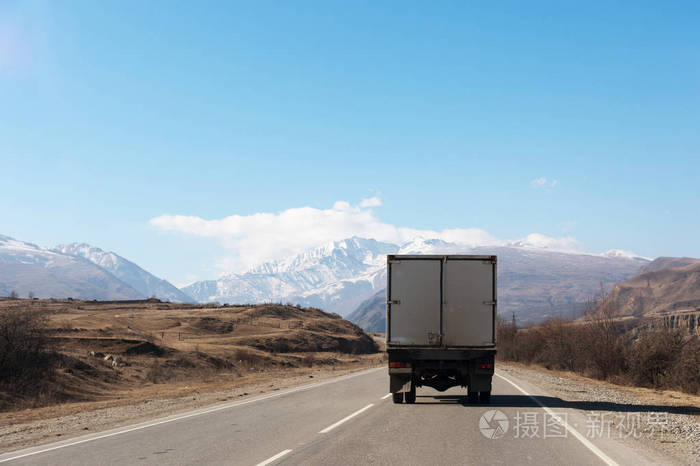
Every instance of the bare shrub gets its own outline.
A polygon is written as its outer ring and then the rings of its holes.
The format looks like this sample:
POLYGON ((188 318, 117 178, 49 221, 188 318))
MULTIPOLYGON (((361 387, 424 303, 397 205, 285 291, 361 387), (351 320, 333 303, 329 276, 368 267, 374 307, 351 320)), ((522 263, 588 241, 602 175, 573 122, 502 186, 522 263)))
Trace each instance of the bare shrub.
POLYGON ((498 318, 496 323, 497 325, 497 331, 498 353, 500 358, 507 360, 516 360, 518 355, 518 349, 516 344, 517 329, 514 318, 512 322, 502 318, 498 318))
POLYGON ((173 377, 174 373, 172 369, 161 364, 157 361, 154 361, 151 365, 145 377, 145 380, 154 384, 165 383, 173 377))
POLYGON ((316 361, 316 358, 314 353, 308 353, 303 356, 302 360, 302 364, 309 368, 313 366, 316 361))
POLYGON ((700 337, 685 337, 683 331, 676 329, 634 326, 639 323, 632 321, 631 327, 627 327, 607 314, 590 316, 584 321, 549 320, 537 326, 518 330, 513 324, 502 320, 498 321, 498 359, 522 362, 528 364, 539 364, 551 369, 567 370, 600 379, 626 384, 656 388, 677 389, 690 393, 700 393, 700 337))
POLYGON ((694 336, 689 339, 684 345, 677 360, 670 377, 670 381, 673 386, 685 392, 693 394, 700 394, 700 337, 694 336))
MULTIPOLYGON (((587 344, 586 349, 591 362, 590 367, 593 376, 602 379, 606 379, 613 375, 618 375, 623 371, 625 363, 623 343, 620 337, 623 332, 615 318, 616 312, 615 303, 608 297, 589 305, 584 319, 588 324, 585 328, 584 340, 587 344)), ((601 294, 603 292, 601 284, 601 294)))
POLYGON ((662 328, 658 329, 643 329, 626 349, 626 356, 628 368, 626 372, 630 381, 636 385, 657 388, 668 387, 672 385, 672 376, 676 362, 682 360, 680 358, 684 344, 682 333, 677 330, 662 328))
POLYGON ((40 389, 41 384, 37 382, 53 373, 54 365, 56 360, 50 340, 47 334, 47 324, 45 316, 37 311, 17 310, 8 310, 0 314, 0 386, 13 393, 26 393, 40 389))
POLYGON ((579 359, 580 352, 579 347, 583 341, 580 330, 570 322, 567 322, 560 319, 551 319, 543 324, 539 329, 541 340, 541 344, 537 360, 548 368, 575 371, 573 370, 582 369, 579 359))
POLYGON ((234 354, 234 361, 238 363, 241 366, 247 369, 255 369, 259 362, 259 357, 255 354, 253 352, 242 349, 237 349, 234 354))

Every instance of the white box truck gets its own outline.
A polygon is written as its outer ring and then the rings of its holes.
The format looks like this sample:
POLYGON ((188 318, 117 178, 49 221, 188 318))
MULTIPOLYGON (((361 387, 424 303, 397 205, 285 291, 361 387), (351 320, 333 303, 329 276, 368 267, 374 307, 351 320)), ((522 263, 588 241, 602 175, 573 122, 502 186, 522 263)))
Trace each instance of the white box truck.
POLYGON ((492 255, 388 255, 387 260, 387 348, 391 391, 394 403, 415 403, 417 387, 428 386, 441 392, 457 385, 467 389, 469 403, 489 403, 496 350, 496 317, 497 313, 496 272, 497 257, 492 255))

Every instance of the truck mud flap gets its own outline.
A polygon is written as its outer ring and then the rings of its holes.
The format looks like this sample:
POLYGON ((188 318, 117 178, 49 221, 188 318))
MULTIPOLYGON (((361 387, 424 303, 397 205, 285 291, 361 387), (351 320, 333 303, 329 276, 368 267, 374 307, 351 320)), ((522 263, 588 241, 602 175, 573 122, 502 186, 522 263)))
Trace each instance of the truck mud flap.
POLYGON ((410 391, 411 385, 411 374, 405 374, 407 375, 400 374, 402 375, 390 375, 390 392, 393 393, 406 392, 410 391))
POLYGON ((492 379, 491 375, 486 375, 482 376, 476 375, 472 375, 470 378, 469 390, 476 392, 490 392, 492 384, 492 379))

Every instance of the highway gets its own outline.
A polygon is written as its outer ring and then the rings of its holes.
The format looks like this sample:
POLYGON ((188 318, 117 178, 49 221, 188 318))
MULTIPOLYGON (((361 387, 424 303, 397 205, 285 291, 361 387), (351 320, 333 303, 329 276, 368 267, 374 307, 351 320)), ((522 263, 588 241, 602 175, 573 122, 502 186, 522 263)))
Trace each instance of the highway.
POLYGON ((0 464, 32 465, 98 465, 153 464, 173 465, 346 464, 547 464, 587 465, 592 464, 650 464, 660 461, 616 440, 588 435, 586 414, 543 394, 535 387, 498 371, 494 379, 491 405, 467 404, 465 389, 454 388, 442 393, 424 387, 419 389, 416 405, 393 404, 388 392, 387 368, 383 367, 239 401, 226 403, 145 423, 0 455, 0 464))

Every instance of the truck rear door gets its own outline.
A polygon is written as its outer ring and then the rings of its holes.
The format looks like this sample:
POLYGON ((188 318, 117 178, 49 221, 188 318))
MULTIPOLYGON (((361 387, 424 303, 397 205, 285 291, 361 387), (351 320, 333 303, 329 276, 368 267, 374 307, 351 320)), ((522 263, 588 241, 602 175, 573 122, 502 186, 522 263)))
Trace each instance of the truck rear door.
POLYGON ((389 268, 388 272, 389 280, 387 292, 389 320, 389 343, 410 346, 440 346, 441 320, 441 259, 398 259, 389 261, 389 268))
POLYGON ((443 342, 445 346, 486 346, 495 344, 494 325, 496 299, 495 290, 495 260, 448 258, 443 265, 443 342))

